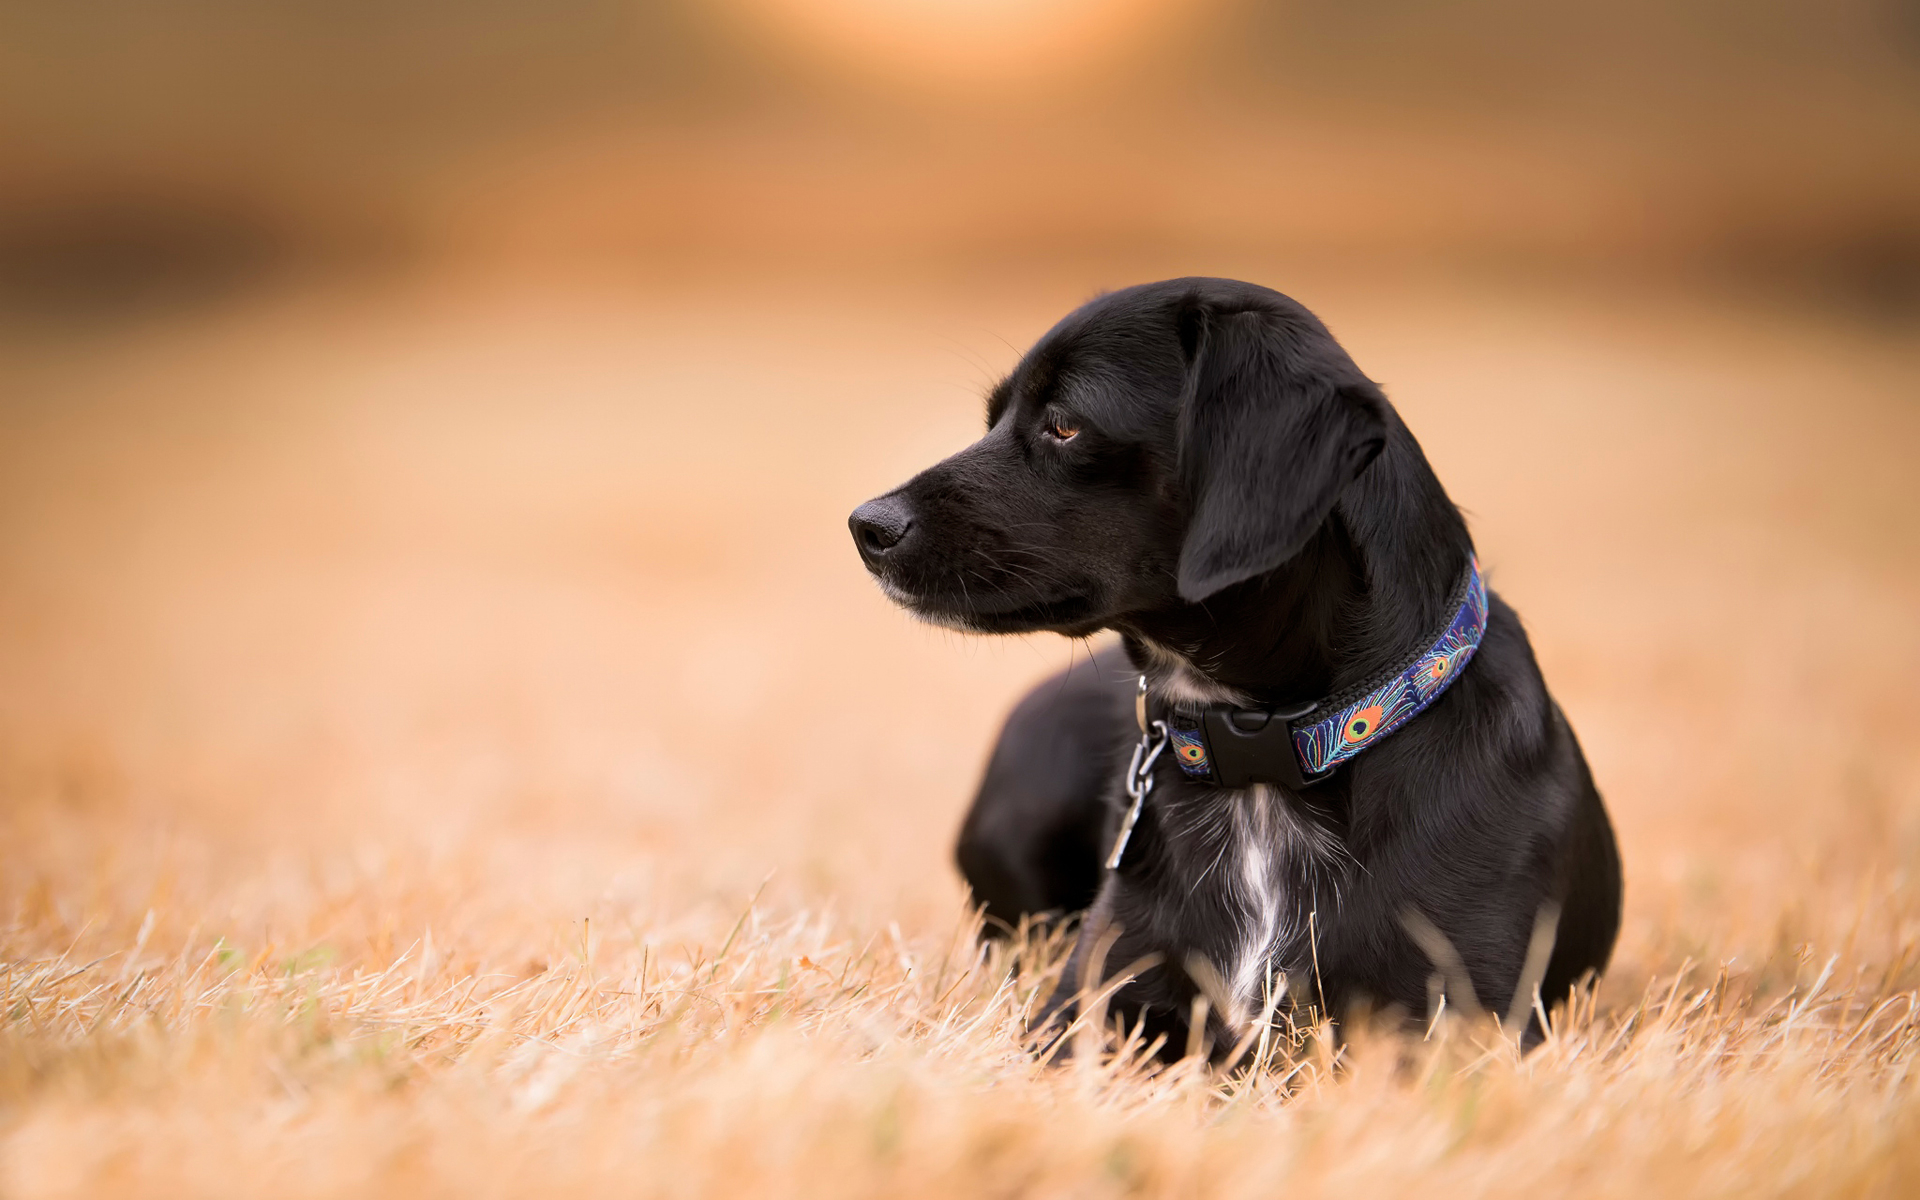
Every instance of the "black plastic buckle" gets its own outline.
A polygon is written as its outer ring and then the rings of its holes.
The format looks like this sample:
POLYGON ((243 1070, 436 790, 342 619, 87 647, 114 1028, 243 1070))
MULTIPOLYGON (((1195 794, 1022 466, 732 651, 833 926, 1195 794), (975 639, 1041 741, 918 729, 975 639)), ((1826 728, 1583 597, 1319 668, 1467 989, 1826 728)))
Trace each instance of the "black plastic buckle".
POLYGON ((1309 703, 1290 709, 1234 709, 1210 706, 1199 714, 1200 731, 1207 749, 1214 781, 1222 787, 1243 788, 1258 783, 1277 784, 1296 790, 1313 786, 1331 776, 1332 770, 1307 775, 1302 772, 1293 741, 1291 723, 1315 710, 1317 704, 1309 703))

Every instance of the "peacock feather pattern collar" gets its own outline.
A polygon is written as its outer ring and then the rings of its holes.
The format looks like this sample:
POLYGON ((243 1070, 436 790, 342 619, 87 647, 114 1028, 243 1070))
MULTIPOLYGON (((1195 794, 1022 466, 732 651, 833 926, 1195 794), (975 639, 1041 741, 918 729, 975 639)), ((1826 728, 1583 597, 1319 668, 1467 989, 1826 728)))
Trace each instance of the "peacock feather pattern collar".
POLYGON ((1464 670, 1483 639, 1488 617, 1487 591, 1476 557, 1470 554, 1466 571, 1456 588, 1448 625, 1411 661, 1344 694, 1301 711, 1277 713, 1241 710, 1193 713, 1169 712, 1166 733, 1176 761, 1185 775, 1232 787, 1258 781, 1308 786, 1393 732, 1433 703, 1464 670), (1290 748, 1292 761, 1272 761, 1290 748))

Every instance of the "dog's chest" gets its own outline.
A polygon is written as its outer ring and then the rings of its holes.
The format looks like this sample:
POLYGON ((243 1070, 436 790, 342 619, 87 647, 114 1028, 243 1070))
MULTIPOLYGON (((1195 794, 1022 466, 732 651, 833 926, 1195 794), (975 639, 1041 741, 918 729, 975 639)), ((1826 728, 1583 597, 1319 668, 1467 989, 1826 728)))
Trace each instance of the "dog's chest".
POLYGON ((1304 964, 1309 925, 1316 904, 1317 884, 1339 853, 1329 834, 1293 809, 1287 797, 1267 785, 1231 790, 1189 785, 1166 797, 1161 810, 1164 895, 1158 900, 1181 915, 1178 932, 1189 945, 1174 948, 1182 960, 1196 951, 1205 957, 1229 995, 1234 1009, 1228 1018, 1242 1022, 1259 1010, 1274 979, 1304 964))

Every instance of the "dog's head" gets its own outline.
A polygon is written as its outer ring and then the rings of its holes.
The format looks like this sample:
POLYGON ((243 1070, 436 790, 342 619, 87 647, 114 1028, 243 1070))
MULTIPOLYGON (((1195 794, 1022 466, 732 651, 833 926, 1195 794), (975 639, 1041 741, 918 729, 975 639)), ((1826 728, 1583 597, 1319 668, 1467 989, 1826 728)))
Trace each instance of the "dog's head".
POLYGON ((1137 286, 1092 300, 1049 331, 990 394, 985 437, 851 514, 850 527, 864 562, 890 596, 928 620, 983 632, 1050 630, 1078 636, 1103 628, 1124 614, 1195 602, 1285 564, 1327 518, 1341 492, 1375 457, 1385 438, 1385 400, 1315 317, 1286 296, 1249 284, 1197 277, 1137 286))

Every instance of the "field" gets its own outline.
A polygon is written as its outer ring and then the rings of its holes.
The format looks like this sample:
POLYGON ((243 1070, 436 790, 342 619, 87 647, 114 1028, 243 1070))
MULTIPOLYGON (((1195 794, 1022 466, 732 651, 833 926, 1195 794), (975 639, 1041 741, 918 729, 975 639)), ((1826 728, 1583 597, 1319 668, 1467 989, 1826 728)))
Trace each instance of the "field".
POLYGON ((1426 1042, 1273 1038, 1224 1075, 1187 1063, 1152 1074, 1119 1036, 1060 1067, 1035 1064, 1020 1024, 1059 946, 981 950, 948 847, 996 724, 1015 695, 1080 649, 1050 636, 990 643, 912 624, 865 580, 843 527, 850 508, 975 436, 985 384, 1089 286, 1085 281, 823 289, 783 282, 651 290, 578 281, 333 281, 118 326, 15 329, 0 339, 0 1196, 1618 1196, 1920 1195, 1920 345, 1911 336, 1793 308, 1637 289, 1263 274, 1315 307, 1395 400, 1470 519, 1492 582, 1524 615, 1549 680, 1580 733, 1623 842, 1629 893, 1614 970, 1523 1060, 1491 1028, 1451 1023, 1426 1042))

